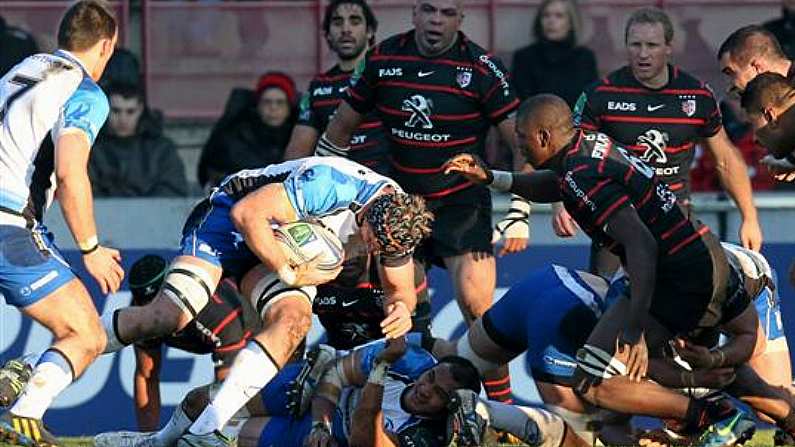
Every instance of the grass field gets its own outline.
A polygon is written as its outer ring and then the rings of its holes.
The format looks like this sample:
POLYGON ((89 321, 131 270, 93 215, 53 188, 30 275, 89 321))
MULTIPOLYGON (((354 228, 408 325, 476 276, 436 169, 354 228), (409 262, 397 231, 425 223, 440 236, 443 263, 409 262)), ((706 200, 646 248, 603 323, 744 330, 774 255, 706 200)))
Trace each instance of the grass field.
MULTIPOLYGON (((746 447, 772 447, 773 445, 772 439, 773 435, 773 430, 765 430, 757 433, 751 442, 745 444, 746 447)), ((84 438, 62 438, 63 443, 62 447, 91 447, 93 444, 90 437, 84 438)), ((0 447, 12 447, 9 445, 0 443, 0 447)), ((500 447, 509 447, 507 444, 500 447)))

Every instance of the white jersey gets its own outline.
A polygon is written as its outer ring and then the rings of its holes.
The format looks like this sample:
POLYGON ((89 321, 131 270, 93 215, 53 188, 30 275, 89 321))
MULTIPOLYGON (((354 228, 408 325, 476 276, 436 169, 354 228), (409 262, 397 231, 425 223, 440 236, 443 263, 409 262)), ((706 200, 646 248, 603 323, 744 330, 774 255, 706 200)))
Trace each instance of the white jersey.
POLYGON ((80 61, 66 51, 60 50, 53 54, 37 54, 27 58, 13 68, 0 79, 0 212, 24 216, 29 225, 34 221, 41 221, 45 211, 51 202, 55 191, 54 166, 54 142, 65 133, 78 132, 85 134, 92 145, 109 112, 109 105, 106 96, 92 79, 80 61))

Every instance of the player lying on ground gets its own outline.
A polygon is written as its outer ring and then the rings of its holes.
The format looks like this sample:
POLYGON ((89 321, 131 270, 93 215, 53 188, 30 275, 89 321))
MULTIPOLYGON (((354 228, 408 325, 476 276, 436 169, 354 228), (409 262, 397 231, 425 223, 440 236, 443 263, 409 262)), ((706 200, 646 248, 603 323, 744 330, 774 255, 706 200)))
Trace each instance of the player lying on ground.
POLYGON ((109 352, 121 349, 126 344, 175 332, 185 327, 208 302, 222 275, 239 278, 241 292, 258 311, 264 326, 239 353, 221 390, 192 427, 190 437, 212 437, 245 402, 275 376, 307 333, 311 324, 311 304, 315 294, 314 286, 334 278, 340 271, 334 265, 321 269, 325 254, 293 266, 277 241, 271 226, 310 220, 321 224, 302 228, 302 236, 282 232, 283 238, 304 237, 293 244, 322 243, 327 233, 343 242, 348 256, 369 252, 380 254, 379 274, 387 296, 382 331, 388 337, 397 337, 408 331, 416 301, 411 254, 414 248, 429 233, 431 218, 422 199, 404 193, 393 181, 349 160, 331 157, 311 157, 253 170, 245 170, 228 177, 194 209, 183 230, 182 250, 172 263, 157 296, 149 305, 122 309, 104 317, 109 352))
MULTIPOLYGON (((629 277, 632 300, 622 297, 602 316, 577 357, 576 392, 590 403, 621 413, 635 413, 664 418, 695 421, 695 415, 704 412, 705 402, 690 399, 645 379, 650 356, 659 357, 671 336, 689 338, 737 319, 756 320, 755 311, 741 285, 740 276, 731 269, 717 239, 706 226, 685 216, 668 187, 657 179, 652 169, 604 134, 573 128, 570 109, 563 100, 553 95, 538 95, 523 102, 517 118, 517 137, 529 160, 538 170, 530 175, 488 171, 474 155, 455 156, 447 165, 447 172, 464 174, 470 180, 489 184, 495 189, 514 192, 534 201, 550 202, 562 201, 579 226, 599 245, 607 247, 619 256, 629 277)), ((729 363, 741 365, 750 358, 754 346, 753 337, 750 342, 738 343, 729 363)), ((727 420, 738 438, 747 436, 753 428, 753 422, 744 418, 727 420)))
MULTIPOLYGON (((228 437, 238 437, 241 447, 298 446, 357 445, 409 445, 444 446, 449 442, 448 429, 452 421, 467 422, 463 418, 472 414, 449 404, 461 400, 455 390, 470 390, 474 395, 480 391, 479 375, 471 363, 454 355, 437 361, 432 355, 415 344, 406 344, 402 338, 387 343, 383 340, 370 343, 323 365, 317 362, 314 366, 315 376, 325 370, 308 412, 295 418, 287 407, 287 392, 302 367, 300 363, 290 364, 248 404, 234 425, 230 423, 224 431, 228 437)), ((467 403, 470 408, 477 405, 491 426, 513 433, 532 445, 555 446, 585 446, 559 417, 540 409, 516 407, 491 401, 479 405, 470 399, 467 403)), ((174 445, 215 391, 214 386, 205 386, 192 391, 178 408, 165 428, 157 433, 112 432, 99 435, 95 439, 97 447, 165 447, 174 445)), ((463 425, 471 429, 469 433, 459 433, 458 445, 478 441, 486 425, 463 425)))

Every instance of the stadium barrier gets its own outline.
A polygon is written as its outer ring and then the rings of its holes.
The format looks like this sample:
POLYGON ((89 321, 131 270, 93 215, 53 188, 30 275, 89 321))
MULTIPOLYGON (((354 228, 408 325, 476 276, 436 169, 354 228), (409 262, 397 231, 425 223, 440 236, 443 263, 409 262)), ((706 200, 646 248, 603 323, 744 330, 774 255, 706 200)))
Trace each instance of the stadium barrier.
MULTIPOLYGON (((67 435, 93 434, 99 431, 135 428, 132 381, 135 362, 133 349, 129 347, 119 353, 100 357, 81 378, 60 396, 46 416, 46 420, 56 433, 67 435)), ((156 253, 169 257, 175 253, 183 222, 195 202, 187 199, 124 199, 120 200, 98 200, 95 205, 100 238, 105 243, 121 249, 125 269, 143 254, 156 253)), ((581 234, 572 239, 564 240, 554 237, 549 224, 549 207, 538 205, 533 209, 531 244, 526 252, 498 259, 498 288, 494 297, 499 297, 530 269, 554 262, 568 267, 587 268, 588 239, 581 234)), ((758 195, 757 201, 766 239, 764 251, 780 278, 779 283, 786 320, 795 321, 795 292, 786 280, 789 262, 795 257, 795 234, 789 225, 795 220, 795 199, 771 195, 758 195)), ((164 351, 161 375, 162 419, 166 419, 189 390, 212 380, 212 367, 209 356, 196 356, 174 349, 164 351)), ((52 340, 44 328, 24 318, 12 307, 0 304, 0 356, 2 360, 45 349, 52 340)), ((433 333, 441 337, 456 337, 463 333, 464 326, 445 272, 435 268, 431 271, 429 281, 433 298, 433 333)), ((47 223, 68 259, 88 284, 100 313, 129 303, 130 295, 125 281, 123 290, 109 297, 102 297, 92 280, 87 275, 58 209, 51 209, 47 223)), ((714 229, 721 229, 729 240, 735 240, 740 217, 732 204, 714 195, 698 195, 695 202, 698 215, 714 229)), ((537 393, 522 357, 511 363, 514 392, 520 401, 536 401, 537 393)), ((508 204, 503 196, 495 200, 495 220, 501 218, 508 204)), ((312 344, 323 337, 316 320, 309 338, 312 344)), ((795 337, 794 322, 787 330, 795 337)))

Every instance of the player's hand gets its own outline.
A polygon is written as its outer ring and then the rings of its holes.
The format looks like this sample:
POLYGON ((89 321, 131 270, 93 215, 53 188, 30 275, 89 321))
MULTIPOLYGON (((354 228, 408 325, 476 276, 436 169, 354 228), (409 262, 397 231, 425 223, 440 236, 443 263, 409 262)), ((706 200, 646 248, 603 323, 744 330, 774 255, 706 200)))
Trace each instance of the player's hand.
POLYGON ((736 374, 734 368, 728 367, 730 368, 722 367, 724 368, 706 369, 697 369, 692 371, 694 384, 698 387, 703 387, 713 389, 722 389, 731 384, 736 378, 736 374))
POLYGON ((709 369, 722 366, 723 365, 719 365, 719 360, 710 349, 704 346, 696 344, 681 338, 676 338, 675 343, 676 351, 689 365, 695 369, 701 369, 705 368, 709 369))
POLYGON ((83 262, 87 271, 97 282, 103 294, 115 293, 119 288, 124 278, 124 271, 121 265, 121 256, 118 250, 99 245, 93 252, 83 255, 83 262))
POLYGON ((516 253, 525 250, 528 244, 529 236, 529 223, 530 203, 525 199, 516 195, 512 195, 511 200, 511 206, 507 214, 494 228, 492 240, 492 245, 502 240, 502 247, 498 255, 499 257, 512 253, 516 253))
POLYGON ((742 221, 739 231, 739 238, 744 248, 759 252, 761 248, 763 240, 762 231, 757 219, 742 221))
POLYGON ((636 341, 625 340, 621 333, 616 341, 616 358, 626 365, 626 373, 632 381, 640 382, 646 375, 648 368, 648 350, 645 339, 645 335, 642 331, 636 341))
POLYGON ((393 339, 404 335, 408 333, 412 326, 411 314, 406 304, 401 301, 396 302, 388 305, 387 310, 387 316, 380 324, 382 332, 387 339, 393 339))
POLYGON ((489 183, 493 180, 493 176, 490 170, 480 158, 472 154, 459 154, 449 159, 442 167, 445 174, 459 174, 473 182, 482 184, 489 183))
POLYGON ((566 238, 575 236, 577 233, 578 224, 574 220, 560 203, 556 203, 552 205, 553 208, 552 223, 553 230, 558 237, 566 238))
POLYGON ((336 444, 329 428, 323 423, 314 423, 310 432, 304 441, 304 447, 329 447, 336 446, 336 444))
POLYGON ((316 256, 308 261, 293 267, 296 278, 292 285, 295 286, 311 286, 323 284, 331 281, 337 277, 342 270, 342 266, 340 266, 336 269, 331 271, 322 270, 318 268, 320 261, 320 256, 316 256))
POLYGON ((795 181, 795 166, 786 159, 777 159, 771 155, 767 155, 760 160, 760 164, 765 165, 775 180, 783 182, 791 182, 795 181))
POLYGON ((407 346, 405 337, 401 336, 393 339, 387 340, 385 349, 378 354, 376 358, 377 362, 385 362, 389 364, 392 364, 401 358, 406 353, 407 346))

